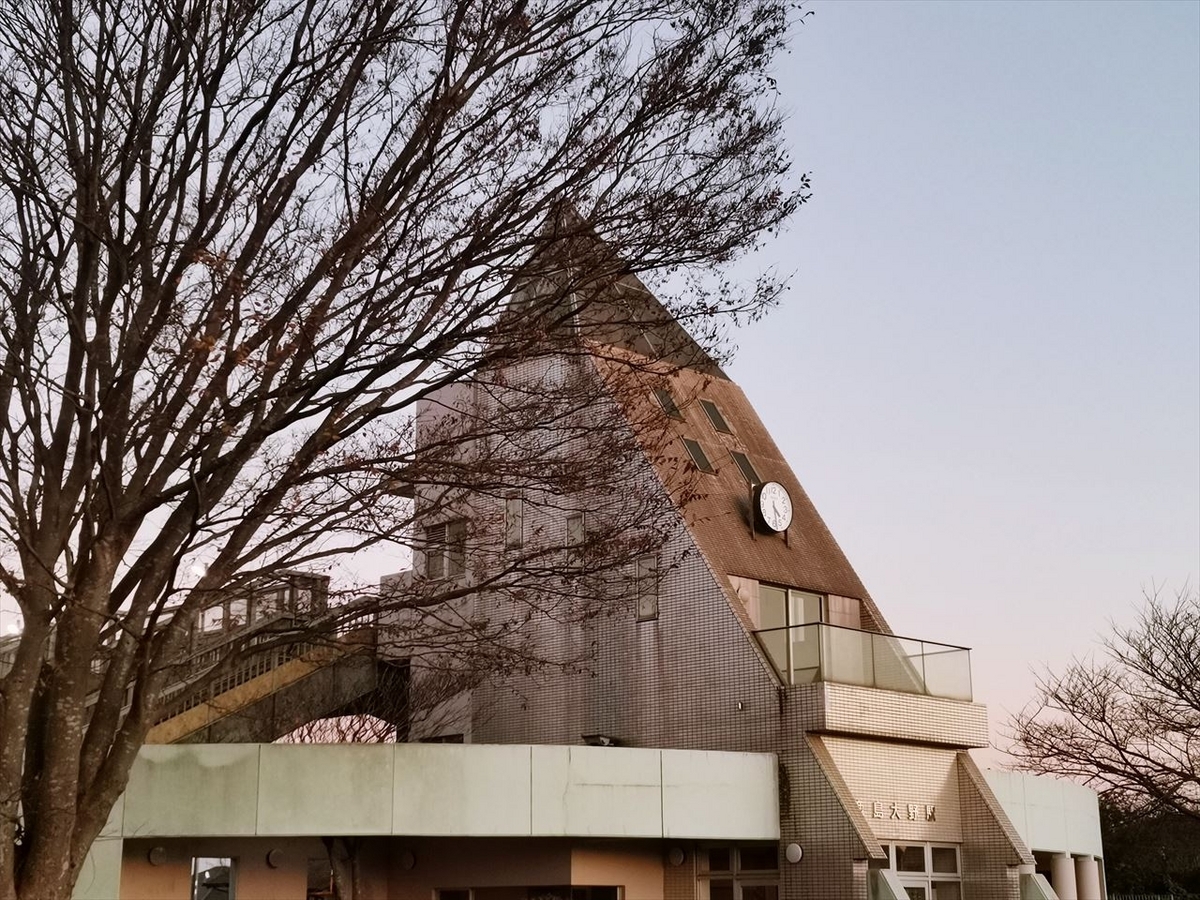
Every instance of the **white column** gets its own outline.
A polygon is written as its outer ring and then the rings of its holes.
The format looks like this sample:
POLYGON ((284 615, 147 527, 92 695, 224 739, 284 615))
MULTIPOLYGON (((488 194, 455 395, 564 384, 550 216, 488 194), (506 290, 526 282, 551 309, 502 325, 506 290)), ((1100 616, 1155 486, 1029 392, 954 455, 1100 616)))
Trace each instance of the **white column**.
POLYGON ((1075 869, 1075 877, 1079 900, 1102 900, 1102 895, 1100 883, 1099 866, 1097 860, 1091 856, 1076 857, 1074 861, 1075 869))
POLYGON ((1060 900, 1080 900, 1077 892, 1074 861, 1069 853, 1060 853, 1054 855, 1051 860, 1051 885, 1060 900))

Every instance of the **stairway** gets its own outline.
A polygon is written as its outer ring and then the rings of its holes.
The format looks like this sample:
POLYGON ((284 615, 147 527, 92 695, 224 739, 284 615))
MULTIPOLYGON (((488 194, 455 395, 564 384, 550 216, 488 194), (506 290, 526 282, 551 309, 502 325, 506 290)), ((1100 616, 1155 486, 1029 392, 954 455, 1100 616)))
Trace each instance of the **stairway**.
POLYGON ((314 720, 352 714, 376 715, 403 731, 408 690, 408 668, 406 660, 382 660, 378 654, 374 619, 339 616, 336 627, 303 644, 273 642, 271 632, 240 635, 243 645, 235 662, 223 672, 214 667, 212 677, 179 685, 168 699, 163 713, 146 738, 150 744, 271 742, 314 720))

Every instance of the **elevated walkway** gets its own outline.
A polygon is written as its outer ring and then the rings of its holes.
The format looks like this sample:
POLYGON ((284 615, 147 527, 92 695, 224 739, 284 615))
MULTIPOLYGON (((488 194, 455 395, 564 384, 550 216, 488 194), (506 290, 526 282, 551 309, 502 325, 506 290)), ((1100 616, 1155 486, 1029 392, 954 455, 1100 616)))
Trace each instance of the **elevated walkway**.
POLYGON ((281 639, 278 623, 262 623, 232 633, 221 643, 194 656, 188 668, 197 673, 170 689, 163 713, 146 738, 149 744, 271 742, 314 720, 352 714, 372 714, 396 726, 403 734, 408 688, 408 667, 404 660, 383 660, 378 652, 376 623, 370 614, 357 615, 336 608, 303 626, 310 632, 301 643, 281 639))

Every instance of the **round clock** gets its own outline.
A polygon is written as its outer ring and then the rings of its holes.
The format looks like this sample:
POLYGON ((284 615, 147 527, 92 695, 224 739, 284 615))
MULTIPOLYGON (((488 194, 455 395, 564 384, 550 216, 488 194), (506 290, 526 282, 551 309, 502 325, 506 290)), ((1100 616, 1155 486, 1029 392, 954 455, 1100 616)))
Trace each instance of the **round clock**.
POLYGON ((791 499, 786 489, 778 482, 765 482, 758 487, 755 496, 755 510, 758 518, 767 529, 773 532, 781 532, 787 529, 792 519, 793 511, 791 499))

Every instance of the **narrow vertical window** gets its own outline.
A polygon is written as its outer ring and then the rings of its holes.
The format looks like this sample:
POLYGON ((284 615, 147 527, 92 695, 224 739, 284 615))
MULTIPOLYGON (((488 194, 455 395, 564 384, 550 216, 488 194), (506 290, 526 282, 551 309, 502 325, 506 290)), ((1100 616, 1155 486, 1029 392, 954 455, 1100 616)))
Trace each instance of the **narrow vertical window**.
POLYGON ((638 558, 636 565, 637 621, 648 621, 657 619, 659 614, 659 583, 657 558, 652 556, 638 558))
POLYGON ((566 521, 566 537, 567 545, 574 548, 580 547, 585 543, 586 537, 586 524, 585 513, 581 512, 569 514, 566 521))
POLYGON ((653 392, 658 402, 668 417, 683 421, 684 417, 671 394, 665 388, 656 388, 653 392))
POLYGON ((716 431, 721 433, 732 434, 732 430, 723 416, 719 409, 713 401, 702 398, 699 402, 701 407, 704 411, 713 427, 716 431))
POLYGON ((741 473, 748 483, 752 486, 759 484, 761 480, 748 457, 743 453, 734 450, 731 454, 734 461, 741 473))
POLYGON ((683 442, 694 464, 699 471, 709 474, 715 474, 715 470, 710 461, 702 446, 698 441, 688 438, 683 438, 683 442))
POLYGON ((442 579, 445 575, 445 555, 444 551, 446 532, 445 522, 427 527, 425 534, 426 577, 432 579, 442 579))
POLYGON ((426 576, 431 579, 453 578, 462 575, 465 569, 465 556, 466 524, 462 519, 430 526, 425 531, 426 576))
POLYGON ((523 498, 516 496, 505 498, 504 518, 505 548, 510 549, 518 549, 523 546, 524 528, 524 519, 523 498))
POLYGON ((447 543, 446 556, 446 571, 447 577, 457 577, 462 575, 465 570, 465 558, 466 526, 465 521, 459 520, 447 524, 446 539, 447 543))

